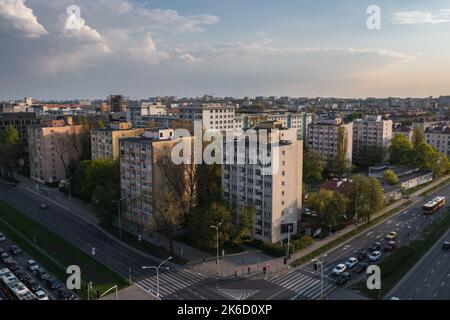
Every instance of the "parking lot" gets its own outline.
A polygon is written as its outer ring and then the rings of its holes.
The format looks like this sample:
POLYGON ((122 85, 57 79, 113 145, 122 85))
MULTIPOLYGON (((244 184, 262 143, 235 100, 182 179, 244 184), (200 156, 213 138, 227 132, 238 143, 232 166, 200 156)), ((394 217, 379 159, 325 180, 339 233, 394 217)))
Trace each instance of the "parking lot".
MULTIPOLYGON (((47 300, 46 295, 49 300, 69 300, 78 299, 67 287, 55 277, 40 266, 38 261, 36 261, 25 252, 21 252, 23 251, 11 241, 5 237, 0 237, 0 269, 8 268, 31 292, 38 296, 39 300, 47 300)), ((0 300, 7 300, 6 295, 0 291, 0 300)), ((0 229, 0 236, 2 233, 0 229)))

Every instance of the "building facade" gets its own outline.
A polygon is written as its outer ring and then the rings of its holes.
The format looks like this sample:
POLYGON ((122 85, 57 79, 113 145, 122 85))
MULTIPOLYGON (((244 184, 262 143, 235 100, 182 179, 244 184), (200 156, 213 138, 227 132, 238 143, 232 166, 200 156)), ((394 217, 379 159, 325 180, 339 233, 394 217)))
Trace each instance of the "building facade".
POLYGON ((425 136, 426 142, 436 148, 440 152, 450 157, 450 127, 444 126, 437 126, 439 127, 429 128, 425 131, 425 136))
POLYGON ((111 95, 109 98, 110 111, 114 113, 122 113, 126 111, 126 103, 125 99, 123 95, 111 95))
POLYGON ((192 104, 180 106, 179 107, 180 114, 179 115, 180 119, 184 120, 197 121, 202 121, 204 130, 221 130, 219 131, 234 130, 235 128, 235 106, 219 104, 217 103, 207 103, 203 104, 192 104))
POLYGON ((9 126, 16 128, 19 134, 20 142, 27 144, 28 140, 27 127, 29 126, 36 125, 40 123, 40 118, 37 117, 36 113, 24 113, 0 113, 0 131, 4 129, 9 126))
MULTIPOLYGON (((263 123, 255 130, 259 133, 268 135, 268 141, 280 141, 279 145, 273 147, 268 156, 273 167, 273 171, 267 175, 267 167, 262 163, 251 161, 253 153, 245 135, 235 139, 231 145, 236 155, 233 162, 226 162, 222 167, 222 181, 223 199, 230 207, 249 206, 254 206, 256 210, 253 232, 253 238, 265 242, 275 243, 286 240, 288 236, 288 228, 290 228, 291 235, 297 233, 297 224, 301 217, 302 197, 302 178, 303 142, 297 139, 297 129, 275 129, 272 124, 263 123), (243 145, 244 150, 239 151, 239 145, 243 145)), ((258 151, 267 150, 267 145, 258 143, 258 151)), ((230 148, 230 142, 224 148, 230 148)))

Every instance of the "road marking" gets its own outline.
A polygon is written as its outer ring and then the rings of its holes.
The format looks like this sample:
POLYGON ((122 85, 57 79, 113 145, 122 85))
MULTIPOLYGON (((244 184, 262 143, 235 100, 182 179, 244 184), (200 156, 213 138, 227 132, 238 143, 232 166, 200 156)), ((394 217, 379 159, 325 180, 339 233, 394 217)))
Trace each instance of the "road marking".
POLYGON ((419 292, 420 291, 420 287, 419 286, 416 290, 416 292, 419 292))
POLYGON ((427 276, 424 280, 424 282, 427 282, 429 279, 427 276))
POLYGON ((445 286, 446 283, 444 282, 442 282, 440 286, 442 287, 445 286))
POLYGON ((431 271, 431 274, 433 274, 435 270, 433 268, 431 271))
POLYGON ((437 297, 438 293, 439 292, 434 292, 436 293, 432 296, 435 298, 437 297))

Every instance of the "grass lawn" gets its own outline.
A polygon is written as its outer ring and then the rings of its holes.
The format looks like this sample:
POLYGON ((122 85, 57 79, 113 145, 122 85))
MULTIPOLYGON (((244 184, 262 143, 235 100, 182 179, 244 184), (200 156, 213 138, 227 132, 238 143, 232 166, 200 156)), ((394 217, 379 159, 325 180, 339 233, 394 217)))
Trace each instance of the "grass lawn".
POLYGON ((65 283, 65 279, 69 276, 65 272, 68 265, 77 265, 80 267, 83 284, 83 289, 76 292, 81 297, 87 299, 86 284, 92 281, 93 285, 93 292, 98 291, 102 293, 116 284, 122 287, 128 286, 127 280, 120 276, 93 258, 56 235, 37 222, 27 217, 17 210, 0 201, 0 230, 45 268, 52 273, 60 280, 65 283))
POLYGON ((408 246, 402 247, 396 250, 388 256, 383 259, 380 264, 382 285, 381 293, 377 290, 368 290, 365 281, 357 283, 354 288, 360 291, 373 299, 377 299, 386 295, 409 271, 436 243, 450 227, 450 214, 448 214, 443 217, 435 221, 423 231, 421 240, 412 241, 408 246))

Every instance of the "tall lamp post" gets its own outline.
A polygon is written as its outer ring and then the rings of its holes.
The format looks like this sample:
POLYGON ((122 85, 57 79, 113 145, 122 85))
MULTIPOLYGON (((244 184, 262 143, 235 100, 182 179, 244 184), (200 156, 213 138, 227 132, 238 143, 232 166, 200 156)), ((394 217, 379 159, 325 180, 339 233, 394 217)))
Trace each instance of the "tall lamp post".
POLYGON ((114 201, 112 201, 113 204, 117 204, 118 214, 118 218, 119 224, 118 222, 119 230, 119 237, 122 238, 122 234, 121 219, 121 204, 124 199, 121 198, 121 199, 114 201))
MULTIPOLYGON (((157 276, 157 297, 158 299, 160 298, 160 294, 159 277, 159 269, 167 262, 173 258, 172 256, 170 257, 157 266, 143 266, 142 269, 152 269, 156 270, 157 276)), ((169 266, 163 269, 170 270, 169 266)))
POLYGON ((288 228, 288 243, 287 254, 286 258, 290 258, 290 244, 291 240, 290 242, 291 234, 291 226, 293 227, 295 223, 298 223, 294 221, 288 221, 283 223, 287 224, 288 228))
POLYGON ((315 263, 320 264, 321 268, 321 300, 323 300, 323 287, 324 269, 324 259, 328 256, 326 255, 327 254, 323 255, 321 259, 314 259, 310 261, 315 263))
POLYGON ((219 250, 219 227, 223 224, 221 223, 217 224, 219 225, 213 226, 209 226, 212 228, 216 229, 216 240, 217 258, 217 262, 216 260, 217 266, 217 275, 219 278, 220 272, 220 267, 219 250))

